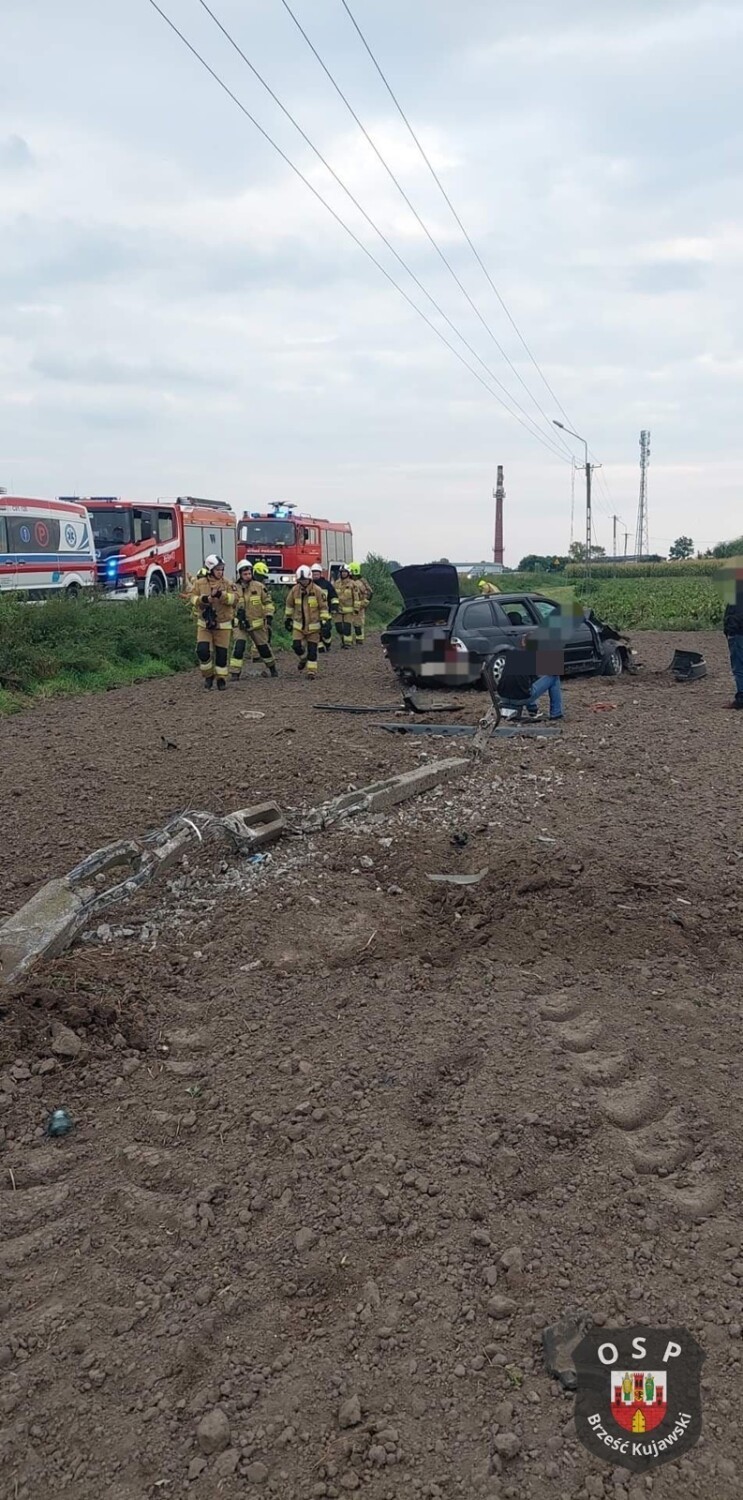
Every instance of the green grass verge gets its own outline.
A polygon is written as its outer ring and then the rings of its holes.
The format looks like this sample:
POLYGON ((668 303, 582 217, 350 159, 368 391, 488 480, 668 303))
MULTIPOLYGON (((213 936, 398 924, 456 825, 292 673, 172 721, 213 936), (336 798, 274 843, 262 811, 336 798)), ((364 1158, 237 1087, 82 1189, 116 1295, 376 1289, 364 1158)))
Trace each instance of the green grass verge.
MULTIPOLYGON (((156 598, 128 603, 113 603, 96 596, 75 599, 61 598, 33 604, 16 597, 0 598, 0 714, 17 712, 40 700, 63 695, 102 691, 195 668, 195 624, 189 607, 177 597, 156 598)), ((400 608, 399 597, 383 560, 370 559, 369 574, 375 594, 368 618, 369 628, 381 628, 400 608)), ((274 590, 275 606, 274 649, 288 651, 292 642, 283 625, 284 590, 274 590)))
MULTIPOLYGON (((163 677, 194 667, 195 622, 189 609, 179 598, 158 598, 117 605, 100 598, 54 599, 38 605, 8 596, 0 599, 0 714, 15 712, 38 700, 63 695, 107 690, 141 680, 163 677)), ((691 630, 720 628, 724 606, 723 591, 713 576, 687 572, 670 578, 665 576, 594 578, 588 587, 582 579, 570 580, 564 575, 506 575, 502 581, 503 590, 545 592, 567 606, 572 599, 591 606, 598 615, 621 629, 691 630)), ((402 606, 385 560, 372 554, 363 568, 375 592, 367 620, 370 629, 382 629, 402 606)), ((275 650, 288 650, 291 643, 283 627, 283 591, 276 590, 275 650)))

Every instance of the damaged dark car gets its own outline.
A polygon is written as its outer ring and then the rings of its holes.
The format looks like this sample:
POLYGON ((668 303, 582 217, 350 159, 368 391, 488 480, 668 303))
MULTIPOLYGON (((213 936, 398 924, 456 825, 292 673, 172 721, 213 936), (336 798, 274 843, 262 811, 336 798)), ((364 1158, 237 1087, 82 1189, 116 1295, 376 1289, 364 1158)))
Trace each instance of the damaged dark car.
POLYGON ((560 653, 564 677, 584 674, 615 676, 635 669, 635 654, 628 639, 581 606, 565 606, 541 593, 505 592, 490 596, 460 596, 458 573, 450 563, 406 566, 391 574, 405 606, 382 634, 382 649, 401 682, 431 686, 461 686, 482 683, 484 663, 500 651, 520 649, 526 638, 539 641, 560 653))

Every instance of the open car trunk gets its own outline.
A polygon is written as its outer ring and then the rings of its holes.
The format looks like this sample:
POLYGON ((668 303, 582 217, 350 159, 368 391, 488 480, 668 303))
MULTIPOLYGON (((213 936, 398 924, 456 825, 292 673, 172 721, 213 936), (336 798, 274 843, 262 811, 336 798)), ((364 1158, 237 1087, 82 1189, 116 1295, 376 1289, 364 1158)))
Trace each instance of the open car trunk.
POLYGON ((416 627, 429 628, 438 626, 447 629, 452 627, 457 606, 449 607, 433 604, 426 604, 422 603, 404 610, 390 622, 385 634, 393 631, 412 630, 416 627))
POLYGON ((421 631, 436 629, 445 632, 451 630, 459 600, 459 580, 455 569, 449 563, 406 566, 395 571, 392 577, 405 605, 403 611, 392 620, 382 637, 383 646, 389 644, 390 640, 403 638, 416 639, 421 631))

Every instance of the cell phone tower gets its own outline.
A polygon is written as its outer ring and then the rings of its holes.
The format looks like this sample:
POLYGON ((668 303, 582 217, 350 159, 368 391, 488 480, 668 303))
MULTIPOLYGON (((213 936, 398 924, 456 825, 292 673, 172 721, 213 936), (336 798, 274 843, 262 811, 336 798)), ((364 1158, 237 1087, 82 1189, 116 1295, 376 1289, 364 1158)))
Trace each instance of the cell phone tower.
POLYGON ((650 457, 650 441, 651 435, 649 430, 642 430, 640 436, 640 486, 637 521, 635 548, 635 555, 640 558, 650 553, 649 535, 647 483, 650 457))

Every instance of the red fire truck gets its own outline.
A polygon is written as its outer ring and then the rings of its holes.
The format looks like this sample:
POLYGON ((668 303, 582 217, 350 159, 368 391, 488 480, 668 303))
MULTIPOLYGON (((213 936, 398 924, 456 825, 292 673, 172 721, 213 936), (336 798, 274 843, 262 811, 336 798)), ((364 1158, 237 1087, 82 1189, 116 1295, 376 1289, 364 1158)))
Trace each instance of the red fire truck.
POLYGON ((96 552, 98 584, 113 598, 127 599, 164 593, 181 589, 189 575, 194 575, 211 552, 223 556, 227 577, 234 577, 236 558, 236 518, 229 505, 223 502, 181 497, 174 501, 158 500, 150 505, 115 497, 90 497, 82 501, 90 517, 96 552))
POLYGON ((295 515, 295 505, 277 503, 270 506, 269 513, 252 513, 245 511, 238 525, 238 559, 246 557, 267 562, 271 581, 283 584, 293 583, 296 569, 301 565, 322 564, 326 576, 335 577, 342 564, 350 562, 353 557, 352 529, 349 523, 329 521, 301 514, 295 515))

